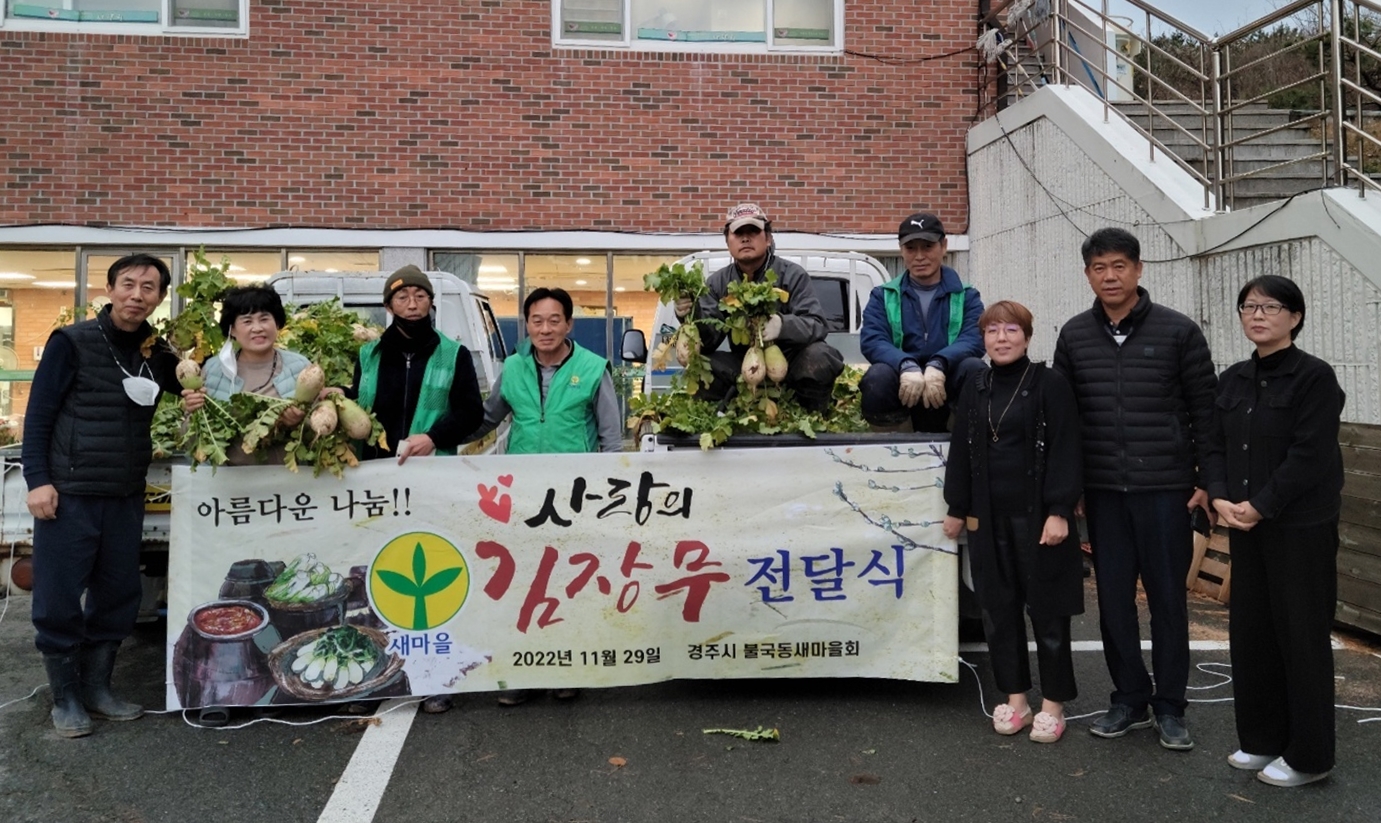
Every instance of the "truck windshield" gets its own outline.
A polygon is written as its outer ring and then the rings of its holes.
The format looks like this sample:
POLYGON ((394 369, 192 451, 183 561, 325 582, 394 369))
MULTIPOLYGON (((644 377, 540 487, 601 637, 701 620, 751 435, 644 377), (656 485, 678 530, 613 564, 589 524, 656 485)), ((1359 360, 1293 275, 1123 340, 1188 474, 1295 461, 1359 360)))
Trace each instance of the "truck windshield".
POLYGON ((812 286, 821 305, 829 332, 847 332, 849 328, 847 311, 849 292, 848 282, 837 278, 814 275, 812 279, 812 286))

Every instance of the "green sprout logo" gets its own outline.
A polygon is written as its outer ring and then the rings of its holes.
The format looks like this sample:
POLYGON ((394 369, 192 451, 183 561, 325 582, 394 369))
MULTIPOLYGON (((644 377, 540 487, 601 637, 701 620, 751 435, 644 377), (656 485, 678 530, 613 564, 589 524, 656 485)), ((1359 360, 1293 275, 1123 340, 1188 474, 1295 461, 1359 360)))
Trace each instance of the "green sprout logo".
POLYGON ((385 620, 403 629, 424 631, 444 623, 456 614, 468 594, 469 582, 463 557, 449 541, 432 534, 412 533, 395 538, 379 553, 372 568, 370 594, 375 609, 385 620), (429 554, 435 566, 446 566, 428 575, 429 554), (445 616, 435 622, 430 618, 433 614, 445 616), (429 599, 433 608, 429 612, 429 599))

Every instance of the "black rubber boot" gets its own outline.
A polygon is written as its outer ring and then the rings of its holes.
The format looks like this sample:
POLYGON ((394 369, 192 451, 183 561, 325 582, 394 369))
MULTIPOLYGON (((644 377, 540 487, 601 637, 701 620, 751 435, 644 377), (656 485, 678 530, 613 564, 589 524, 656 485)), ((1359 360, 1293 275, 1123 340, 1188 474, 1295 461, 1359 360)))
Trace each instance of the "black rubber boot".
POLYGON ((51 714, 54 727, 59 736, 71 738, 89 735, 92 731, 92 722, 83 705, 80 695, 79 656, 76 652, 65 654, 44 654, 43 658, 54 704, 51 714))
POLYGON ((94 717, 116 721, 134 720, 142 716, 143 710, 141 706, 121 700, 111 692, 111 680, 119 642, 103 642, 81 647, 81 700, 88 712, 94 717))

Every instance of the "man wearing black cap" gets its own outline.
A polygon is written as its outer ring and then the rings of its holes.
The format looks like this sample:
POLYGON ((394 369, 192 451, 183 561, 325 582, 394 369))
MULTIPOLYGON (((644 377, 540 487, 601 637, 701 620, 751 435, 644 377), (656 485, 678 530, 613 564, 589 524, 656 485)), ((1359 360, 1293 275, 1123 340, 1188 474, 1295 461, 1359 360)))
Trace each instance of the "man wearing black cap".
POLYGON ((359 400, 361 406, 373 412, 384 427, 387 447, 364 446, 364 460, 396 456, 401 465, 408 457, 450 453, 483 422, 483 404, 471 355, 465 346, 436 332, 431 317, 434 295, 432 282, 417 266, 407 265, 390 274, 384 285, 383 303, 393 320, 377 341, 366 343, 359 351, 352 389, 346 394, 359 400))
MULTIPOLYGON (((829 329, 820 303, 813 290, 810 276, 802 266, 775 256, 770 220, 762 208, 749 202, 732 207, 727 215, 723 233, 733 262, 706 278, 707 291, 696 304, 690 297, 681 298, 674 306, 678 319, 683 320, 694 310, 699 318, 725 319, 718 303, 728 294, 728 284, 735 280, 762 281, 769 269, 776 274, 776 286, 788 292, 789 298, 765 325, 762 334, 763 344, 777 344, 789 363, 785 382, 803 407, 821 411, 831 404, 834 381, 843 372, 843 356, 825 341, 829 329)), ((712 400, 723 399, 735 385, 748 347, 731 343, 730 352, 716 351, 726 334, 703 323, 700 328, 702 351, 710 353, 713 381, 700 396, 712 400)))
POLYGON ((949 399, 957 400, 966 378, 982 365, 983 341, 977 322, 984 309, 978 290, 963 283, 956 272, 942 263, 948 244, 942 222, 934 214, 918 213, 908 217, 899 225, 899 242, 907 273, 873 290, 864 313, 860 337, 861 351, 871 365, 860 383, 862 415, 877 428, 900 426, 910 420, 914 432, 942 432, 948 430, 949 399))

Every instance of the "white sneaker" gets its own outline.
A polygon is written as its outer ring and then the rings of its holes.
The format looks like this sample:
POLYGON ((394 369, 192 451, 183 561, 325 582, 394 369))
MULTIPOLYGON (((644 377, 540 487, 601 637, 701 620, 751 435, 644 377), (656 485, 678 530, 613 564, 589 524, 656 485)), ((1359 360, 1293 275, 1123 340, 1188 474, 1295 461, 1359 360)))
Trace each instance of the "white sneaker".
POLYGON ((1282 756, 1274 760, 1257 774, 1257 779, 1271 785, 1283 787, 1295 787, 1322 780, 1328 776, 1329 772, 1311 774, 1297 771, 1288 765, 1282 756))
POLYGON ((1238 750, 1227 757, 1228 764, 1237 769, 1255 771, 1260 771, 1272 762, 1275 758, 1270 755, 1263 755, 1249 754, 1242 750, 1238 750))

